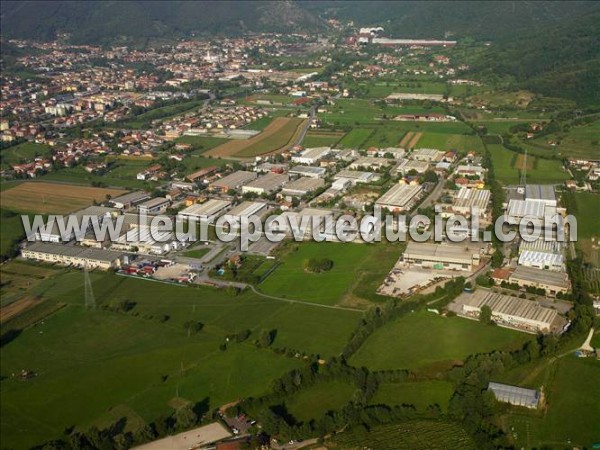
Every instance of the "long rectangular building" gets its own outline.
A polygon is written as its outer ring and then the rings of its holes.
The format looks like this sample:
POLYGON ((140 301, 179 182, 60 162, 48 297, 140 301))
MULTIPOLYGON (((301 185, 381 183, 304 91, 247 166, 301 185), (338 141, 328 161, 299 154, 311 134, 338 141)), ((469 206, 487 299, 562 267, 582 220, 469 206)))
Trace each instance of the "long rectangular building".
POLYGON ((422 187, 419 185, 406 185, 396 184, 375 202, 379 206, 393 212, 396 211, 400 212, 408 210, 414 205, 422 192, 422 187))
POLYGON ((41 242, 36 242, 22 249, 22 256, 27 259, 31 259, 51 263, 55 263, 80 267, 87 267, 91 269, 98 268, 105 270, 121 267, 125 253, 101 249, 41 242))
POLYGON ((540 402, 540 395, 538 391, 531 389, 522 388, 517 386, 508 385, 494 382, 489 382, 488 388, 494 395, 497 401, 508 403, 513 405, 526 407, 532 409, 536 409, 540 402))
POLYGON ((229 201, 216 199, 210 199, 204 203, 191 205, 178 213, 178 217, 183 218, 193 218, 197 220, 212 221, 221 213, 227 209, 232 204, 229 201))
POLYGON ((244 185, 256 179, 258 175, 256 172, 244 171, 237 171, 233 173, 224 177, 219 180, 215 181, 209 186, 211 190, 223 192, 226 192, 230 190, 238 190, 244 185))
POLYGON ((461 304, 463 313, 470 316, 478 317, 483 306, 488 306, 492 312, 492 319, 497 323, 525 330, 531 332, 547 332, 551 331, 553 324, 558 316, 557 310, 542 306, 535 301, 519 298, 497 293, 484 289, 478 289, 471 293, 464 293, 459 296, 456 301, 461 304))
POLYGON ((429 243, 409 242, 403 256, 403 261, 407 263, 416 265, 425 268, 453 270, 471 271, 480 264, 480 259, 482 251, 481 245, 470 244, 437 244, 429 243))
POLYGON ((522 287, 532 287, 544 289, 547 295, 555 296, 558 292, 567 293, 570 289, 570 282, 567 273, 563 271, 558 271, 544 270, 532 267, 518 266, 509 278, 509 283, 515 283, 522 287))

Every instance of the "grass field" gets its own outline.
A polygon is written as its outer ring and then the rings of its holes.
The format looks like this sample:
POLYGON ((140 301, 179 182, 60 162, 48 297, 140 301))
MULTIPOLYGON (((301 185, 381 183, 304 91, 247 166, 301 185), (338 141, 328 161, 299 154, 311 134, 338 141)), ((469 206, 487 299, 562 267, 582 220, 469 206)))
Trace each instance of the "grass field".
POLYGON ((289 413, 299 422, 307 422, 313 419, 317 420, 329 411, 338 411, 351 400, 357 387, 346 381, 331 381, 319 383, 296 394, 286 401, 286 407, 289 413))
POLYGON ((344 136, 344 132, 320 132, 307 132, 301 144, 303 146, 306 148, 318 147, 327 146, 334 147, 344 136))
POLYGON ((23 228, 20 214, 16 214, 11 211, 2 209, 0 213, 1 226, 0 227, 0 255, 4 256, 8 254, 16 242, 25 236, 25 232, 23 228))
POLYGON ((9 147, 0 151, 0 162, 3 167, 6 167, 11 164, 15 164, 27 162, 31 162, 35 156, 49 157, 51 155, 50 146, 43 144, 39 144, 31 142, 25 142, 23 143, 9 147))
POLYGON ((75 188, 69 185, 41 182, 24 182, 13 188, 0 192, 1 207, 19 211, 25 210, 34 213, 51 213, 62 214, 71 212, 92 204, 94 200, 103 202, 108 194, 115 197, 124 192, 123 190, 96 188, 79 186, 75 188))
POLYGON ((597 159, 600 152, 600 119, 590 124, 571 127, 569 131, 542 137, 531 141, 526 142, 548 152, 557 154, 564 157, 586 158, 597 159), (548 141, 560 142, 556 147, 549 146, 548 141))
POLYGON ((150 128, 152 120, 165 119, 182 114, 201 107, 205 100, 191 100, 152 109, 137 116, 131 118, 118 125, 124 128, 150 128))
POLYGON ((176 139, 176 143, 184 143, 192 145, 192 154, 201 154, 217 146, 228 142, 228 139, 206 136, 182 136, 176 139))
POLYGON ((288 144, 304 121, 302 119, 279 117, 273 120, 261 133, 247 140, 233 140, 207 151, 205 154, 216 157, 250 157, 257 156, 276 151, 282 148, 288 144))
POLYGON ((382 327, 370 336, 366 342, 350 359, 351 364, 357 366, 365 366, 372 370, 407 368, 416 368, 440 361, 461 360, 471 354, 494 350, 521 343, 531 338, 531 336, 499 327, 491 327, 474 321, 456 317, 443 317, 427 312, 416 312, 403 317, 382 327))
POLYGON ((417 147, 426 148, 433 148, 441 150, 455 150, 461 152, 473 151, 479 153, 483 153, 484 149, 480 136, 469 135, 451 134, 425 132, 419 141, 417 147))
POLYGON ((114 409, 125 412, 134 420, 149 421, 171 410, 169 404, 176 396, 195 402, 208 398, 211 409, 244 396, 263 394, 268 389, 270 380, 299 364, 297 360, 277 355, 269 350, 259 350, 251 344, 260 329, 277 329, 277 336, 273 345, 329 356, 337 354, 353 329, 359 314, 347 311, 338 311, 265 299, 248 293, 234 297, 214 289, 181 287, 96 272, 91 274, 96 301, 100 305, 112 305, 125 299, 136 304, 132 313, 110 312, 101 308, 91 311, 83 309, 83 274, 78 271, 62 271, 60 275, 45 279, 29 290, 31 295, 40 295, 48 300, 64 302, 68 305, 35 327, 26 330, 16 339, 1 349, 2 367, 1 403, 3 444, 12 447, 28 447, 61 434, 65 428, 72 426, 84 428, 107 421, 114 409), (218 349, 228 333, 250 328, 253 332, 247 343, 229 345, 225 352, 218 349), (205 328, 196 335, 188 336, 183 323, 191 319, 201 321, 205 328), (37 376, 26 382, 10 376, 24 368, 35 371, 37 376))
POLYGON ((374 427, 367 432, 363 429, 355 430, 339 434, 332 439, 334 448, 353 449, 359 449, 396 450, 400 449, 421 450, 441 449, 450 450, 473 450, 477 447, 466 431, 457 424, 437 421, 413 421, 397 424, 374 427))
POLYGON ((395 383, 387 383, 381 384, 371 402, 373 404, 401 405, 403 404, 414 405, 418 411, 424 412, 429 405, 437 404, 444 413, 447 409, 449 401, 454 391, 453 386, 447 381, 429 380, 428 381, 395 383))
POLYGON ((361 144, 368 139, 370 135, 375 131, 369 128, 354 128, 342 138, 338 144, 339 147, 343 148, 347 148, 354 149, 361 148, 361 144))
POLYGON ((196 249, 184 252, 183 255, 187 257, 194 258, 201 258, 207 254, 211 249, 209 248, 198 248, 196 249))
POLYGON ((547 401, 546 411, 527 412, 514 408, 508 415, 508 426, 514 427, 513 438, 516 446, 530 448, 550 447, 555 448, 590 448, 595 443, 600 442, 600 429, 598 421, 600 414, 600 404, 597 400, 600 396, 600 362, 592 358, 582 359, 571 355, 552 362, 540 376, 535 387, 543 385, 547 401))
MULTIPOLYGON (((498 144, 488 144, 488 148, 491 153, 496 177, 500 182, 507 184, 518 184, 520 179, 521 172, 516 168, 519 154, 511 151, 498 144)), ((561 183, 570 177, 568 173, 564 170, 560 161, 539 158, 529 155, 528 158, 528 168, 532 164, 534 168, 527 171, 527 182, 545 184, 561 183)))
POLYGON ((376 288, 370 280, 373 274, 375 283, 380 283, 400 254, 400 249, 396 251, 393 246, 346 243, 330 243, 304 242, 299 244, 291 243, 292 249, 282 257, 282 264, 259 286, 260 290, 268 294, 318 303, 332 305, 340 302, 344 299, 360 294, 359 282, 367 286, 374 292, 376 288), (333 267, 330 271, 319 273, 306 272, 303 267, 304 261, 311 258, 327 258, 333 260, 333 267))

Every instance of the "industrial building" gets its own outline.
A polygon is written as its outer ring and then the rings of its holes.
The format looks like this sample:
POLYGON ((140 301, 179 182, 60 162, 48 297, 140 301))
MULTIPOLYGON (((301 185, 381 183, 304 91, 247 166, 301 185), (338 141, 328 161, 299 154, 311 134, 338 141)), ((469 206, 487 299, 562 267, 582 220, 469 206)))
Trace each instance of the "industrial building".
POLYGON ((368 183, 373 182, 379 180, 380 176, 377 174, 371 172, 367 172, 351 170, 342 170, 334 176, 334 180, 348 180, 354 185, 360 183, 368 183))
POLYGON ((22 256, 27 259, 31 259, 51 263, 56 263, 66 265, 73 265, 79 267, 87 267, 91 269, 97 268, 105 270, 113 268, 118 268, 124 261, 125 253, 101 249, 41 242, 36 242, 22 249, 22 256))
POLYGON ((405 149, 401 148, 393 147, 375 149, 372 153, 369 149, 367 152, 370 156, 385 157, 392 155, 394 159, 402 159, 406 153, 405 149))
POLYGON ((387 209, 392 212, 396 211, 400 212, 408 210, 413 206, 414 206, 419 197, 422 192, 422 187, 418 185, 406 185, 399 184, 395 185, 377 200, 376 204, 383 208, 387 209))
POLYGON ((511 404, 517 406, 521 406, 532 409, 537 409, 540 402, 540 395, 538 391, 532 389, 528 389, 515 386, 492 382, 489 382, 487 389, 493 393, 497 401, 511 404))
POLYGON ((409 242, 402 258, 405 263, 412 264, 425 268, 452 270, 470 271, 479 266, 483 247, 474 243, 448 244, 420 243, 416 242, 409 242))
POLYGON ((390 171, 394 175, 399 175, 405 176, 413 170, 418 173, 422 174, 426 172, 429 168, 429 163, 424 161, 402 160, 390 171))
POLYGON ((156 229, 152 230, 150 226, 141 226, 130 229, 115 242, 111 245, 111 249, 118 250, 160 255, 168 252, 172 250, 178 250, 184 247, 183 243, 176 240, 174 232, 170 231, 160 231, 156 229))
POLYGON ((267 195, 277 191, 290 180, 287 174, 281 174, 269 173, 243 186, 242 187, 242 193, 254 193, 260 195, 267 195))
POLYGON ((442 160, 444 156, 444 152, 436 149, 424 148, 420 148, 414 150, 409 156, 410 159, 417 161, 422 161, 431 163, 432 162, 438 162, 442 160))
POLYGON ((198 221, 204 221, 211 222, 215 220, 218 215, 226 210, 231 204, 229 201, 216 199, 210 199, 204 203, 191 205, 178 213, 178 218, 184 219, 187 218, 192 218, 198 221))
POLYGON ((209 185, 209 189, 225 193, 231 190, 239 190, 242 186, 255 180, 258 176, 256 172, 244 171, 237 171, 233 173, 224 177, 219 180, 213 182, 209 185))
MULTIPOLYGON (((45 242, 55 242, 53 243, 67 242, 77 237, 74 229, 70 230, 67 225, 70 219, 75 221, 79 227, 84 217, 88 217, 92 220, 97 219, 100 226, 103 221, 113 216, 118 210, 114 208, 98 206, 89 206, 72 214, 63 217, 65 227, 64 236, 57 222, 53 222, 52 227, 41 227, 35 231, 35 240, 45 242), (66 231, 72 231, 69 233, 66 231)), ((87 229, 82 230, 84 234, 92 227, 91 220, 88 224, 87 229)), ((48 221, 47 225, 51 224, 48 221)))
POLYGON ((563 254, 557 253, 541 252, 528 250, 520 251, 518 260, 518 264, 522 266, 555 271, 565 271, 565 266, 563 254))
POLYGON ((393 159, 373 157, 367 157, 362 157, 351 163, 348 168, 352 170, 358 170, 362 169, 373 170, 381 170, 394 162, 393 159))
POLYGON ((156 197, 139 204, 137 208, 140 213, 151 214, 161 214, 165 212, 169 208, 170 204, 170 200, 166 198, 162 197, 156 197))
POLYGON ((547 295, 555 296, 558 292, 567 293, 570 289, 570 282, 567 273, 563 271, 558 271, 544 270, 532 267, 518 266, 509 278, 509 282, 518 284, 521 287, 532 287, 544 289, 547 295))
POLYGON ((529 241, 522 240, 519 245, 519 253, 526 251, 540 252, 549 253, 562 254, 565 247, 565 242, 547 240, 540 238, 540 239, 529 241))
POLYGON ((451 209, 454 214, 458 215, 462 215, 469 218, 473 209, 476 208, 479 210, 479 217, 485 217, 487 207, 491 197, 491 193, 489 190, 475 189, 471 189, 463 186, 455 195, 453 199, 453 203, 451 209))
POLYGON ((324 178, 327 172, 325 168, 313 166, 295 166, 288 171, 289 174, 293 176, 307 177, 316 178, 324 178))
POLYGON ((525 199, 531 201, 535 201, 543 203, 548 206, 557 206, 557 201, 554 186, 552 185, 526 185, 525 190, 525 199))
POLYGON ((461 177, 477 177, 480 179, 484 179, 486 170, 483 167, 474 165, 460 165, 455 169, 454 174, 461 177))
POLYGON ((325 180, 306 177, 302 177, 290 182, 282 189, 281 194, 285 196, 292 196, 301 197, 316 190, 325 186, 325 180))
POLYGON ((252 216, 257 216, 262 217, 266 212, 268 208, 266 203, 260 202, 245 201, 229 210, 223 217, 225 219, 231 224, 235 224, 234 227, 238 226, 241 222, 242 218, 248 218, 252 216))
POLYGON ((109 201, 114 205, 114 207, 122 210, 127 209, 134 207, 143 202, 150 199, 151 197, 149 193, 142 191, 135 191, 113 198, 109 201))
POLYGON ((542 306, 535 301, 520 298, 493 292, 486 289, 480 288, 471 293, 463 293, 454 301, 462 307, 462 314, 472 317, 478 317, 483 306, 488 306, 492 312, 492 318, 497 324, 513 327, 525 331, 534 333, 541 332, 549 332, 553 329, 561 329, 562 322, 556 310, 551 308, 542 306))
POLYGON ((300 155, 292 156, 291 160, 295 163, 311 165, 316 163, 327 156, 331 153, 331 147, 317 147, 315 148, 309 148, 302 151, 300 155))

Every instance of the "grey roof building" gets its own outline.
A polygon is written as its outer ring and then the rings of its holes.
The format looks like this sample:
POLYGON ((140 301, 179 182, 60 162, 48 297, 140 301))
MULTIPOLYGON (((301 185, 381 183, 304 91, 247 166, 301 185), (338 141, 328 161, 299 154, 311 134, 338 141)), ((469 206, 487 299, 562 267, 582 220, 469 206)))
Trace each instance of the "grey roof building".
POLYGON ((490 382, 488 388, 495 396, 498 401, 508 403, 513 405, 527 407, 535 410, 538 406, 540 401, 540 395, 538 391, 531 389, 522 388, 517 386, 508 385, 494 382, 490 382))

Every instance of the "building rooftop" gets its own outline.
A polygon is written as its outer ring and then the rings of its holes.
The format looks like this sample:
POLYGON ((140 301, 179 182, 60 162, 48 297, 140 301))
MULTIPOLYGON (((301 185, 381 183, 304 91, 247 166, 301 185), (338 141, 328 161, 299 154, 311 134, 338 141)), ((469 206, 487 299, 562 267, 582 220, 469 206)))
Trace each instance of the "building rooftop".
POLYGON ((230 188, 236 188, 245 184, 257 178, 257 174, 255 172, 245 171, 237 171, 224 177, 219 180, 213 182, 212 185, 213 187, 229 189, 230 188))
POLYGON ((549 185, 527 184, 525 190, 525 198, 529 200, 540 200, 556 202, 556 197, 554 187, 553 185, 549 185))
POLYGON ((277 189, 287 182, 289 179, 288 175, 282 174, 269 173, 245 185, 245 187, 265 190, 266 191, 272 191, 277 189))
POLYGON ((99 261, 111 262, 122 257, 124 253, 109 250, 76 246, 42 242, 37 242, 28 245, 24 250, 34 251, 34 252, 58 255, 69 257, 74 257, 99 261))
POLYGON ((510 278, 511 281, 516 280, 521 280, 529 282, 536 282, 559 287, 568 288, 569 284, 568 277, 566 272, 545 270, 523 266, 518 266, 513 273, 510 278))
POLYGON ((249 201, 245 201, 237 205, 227 212, 227 216, 241 216, 248 217, 257 213, 267 206, 266 203, 249 201))
POLYGON ((488 388, 494 395, 498 401, 509 403, 514 405, 523 406, 530 408, 537 408, 539 401, 539 395, 538 391, 494 382, 489 382, 488 388))
POLYGON ((200 204, 195 204, 188 207, 179 212, 182 216, 187 216, 208 217, 213 215, 217 213, 231 204, 229 201, 216 199, 210 199, 204 203, 200 204))
POLYGON ((286 184, 282 192, 284 194, 288 193, 292 193, 295 191, 302 192, 307 192, 323 187, 325 183, 322 179, 318 179, 310 177, 301 177, 297 179, 286 184))
POLYGON ((485 305, 489 306, 493 313, 512 316, 539 323, 544 324, 549 327, 558 315, 556 310, 542 306, 534 301, 497 293, 483 289, 478 289, 471 293, 465 293, 461 295, 460 301, 462 304, 477 308, 481 308, 485 305))
POLYGON ((419 185, 414 186, 397 184, 380 197, 375 204, 396 206, 400 208, 404 207, 412 201, 412 199, 422 191, 422 187, 419 185))

